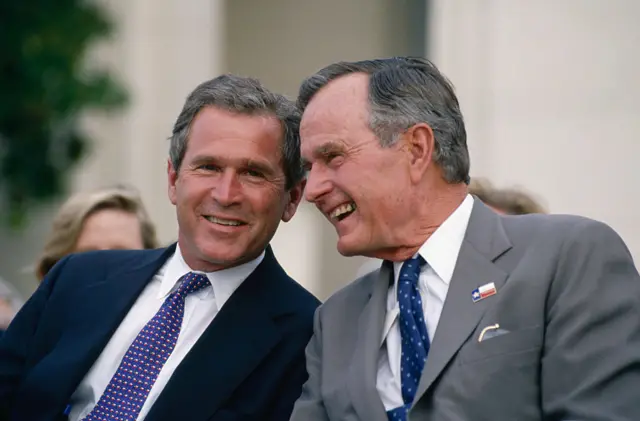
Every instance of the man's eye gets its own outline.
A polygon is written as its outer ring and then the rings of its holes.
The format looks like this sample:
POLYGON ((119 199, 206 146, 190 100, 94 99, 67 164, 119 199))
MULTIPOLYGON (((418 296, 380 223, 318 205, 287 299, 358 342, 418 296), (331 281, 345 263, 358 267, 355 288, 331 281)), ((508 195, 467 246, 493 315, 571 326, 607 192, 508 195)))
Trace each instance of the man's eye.
POLYGON ((264 177, 263 173, 257 170, 252 169, 248 169, 244 172, 246 172, 246 174, 252 177, 260 178, 264 178, 264 177))
POLYGON ((338 153, 330 153, 326 155, 325 159, 327 163, 331 163, 334 162, 334 164, 336 160, 342 157, 342 155, 338 153))
POLYGON ((216 165, 212 164, 204 164, 200 165, 196 168, 199 169, 209 171, 219 171, 220 169, 221 168, 216 165))

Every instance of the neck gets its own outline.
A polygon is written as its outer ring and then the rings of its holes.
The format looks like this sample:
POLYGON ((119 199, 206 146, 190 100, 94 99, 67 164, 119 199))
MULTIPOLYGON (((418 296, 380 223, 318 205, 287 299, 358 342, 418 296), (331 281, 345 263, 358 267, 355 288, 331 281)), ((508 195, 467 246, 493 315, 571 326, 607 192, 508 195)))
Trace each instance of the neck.
POLYGON ((395 241, 398 245, 382 250, 377 250, 374 257, 395 262, 404 261, 413 257, 431 236, 463 202, 468 193, 467 184, 462 183, 458 184, 445 184, 436 189, 432 189, 436 193, 429 195, 424 195, 418 198, 404 227, 396 230, 395 241))
POLYGON ((232 268, 233 267, 239 266, 257 258, 265 249, 246 255, 234 260, 215 260, 211 257, 206 255, 202 252, 192 243, 188 241, 179 233, 178 238, 178 244, 183 260, 190 270, 195 271, 199 271, 207 273, 211 273, 232 268))

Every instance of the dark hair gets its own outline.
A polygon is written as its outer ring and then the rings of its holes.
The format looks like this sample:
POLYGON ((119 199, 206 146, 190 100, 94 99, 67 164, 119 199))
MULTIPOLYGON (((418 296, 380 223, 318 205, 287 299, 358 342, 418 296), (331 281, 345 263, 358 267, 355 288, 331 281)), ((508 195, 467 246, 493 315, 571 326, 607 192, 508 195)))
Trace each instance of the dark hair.
POLYGON ((426 123, 432 128, 435 138, 434 161, 442 168, 444 177, 449 183, 469 182, 470 161, 466 141, 466 133, 462 114, 452 85, 431 62, 423 58, 411 57, 393 57, 393 58, 337 63, 327 66, 305 80, 299 89, 298 106, 303 111, 318 91, 333 80, 345 75, 355 73, 364 73, 370 75, 369 86, 370 128, 378 137, 383 146, 393 145, 403 131, 418 123, 426 123))
POLYGON ((302 179, 303 175, 300 153, 300 140, 299 135, 300 113, 294 102, 279 94, 273 93, 267 89, 256 79, 226 74, 200 84, 187 98, 183 108, 174 125, 170 143, 169 155, 173 166, 177 171, 180 167, 186 151, 190 127, 195 117, 204 107, 211 106, 232 112, 249 115, 272 115, 280 121, 283 132, 282 146, 283 168, 286 179, 286 188, 290 189, 302 179))

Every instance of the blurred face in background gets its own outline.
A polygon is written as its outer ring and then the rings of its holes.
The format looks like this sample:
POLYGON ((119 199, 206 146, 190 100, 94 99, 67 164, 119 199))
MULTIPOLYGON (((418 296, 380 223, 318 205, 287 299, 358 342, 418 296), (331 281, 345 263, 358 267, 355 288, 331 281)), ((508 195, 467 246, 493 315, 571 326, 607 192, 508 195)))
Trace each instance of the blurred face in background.
POLYGON ((95 250, 122 249, 150 249, 159 247, 154 226, 136 189, 126 185, 117 185, 89 191, 78 192, 66 200, 55 215, 49 235, 45 242, 42 253, 35 266, 35 274, 41 281, 55 264, 62 258, 71 253, 95 250))
POLYGON ((103 209, 91 213, 85 220, 74 250, 77 251, 102 250, 115 249, 143 249, 144 247, 141 229, 140 222, 135 214, 119 209, 103 209))
POLYGON ((213 107, 205 107, 196 116, 191 126, 185 154, 180 167, 175 169, 170 160, 168 166, 169 198, 176 207, 179 229, 179 245, 186 263, 194 270, 213 271, 242 264, 257 257, 267 247, 281 220, 287 222, 293 217, 302 194, 302 182, 287 191, 281 151, 283 130, 278 119, 270 115, 247 115, 234 113, 213 107))

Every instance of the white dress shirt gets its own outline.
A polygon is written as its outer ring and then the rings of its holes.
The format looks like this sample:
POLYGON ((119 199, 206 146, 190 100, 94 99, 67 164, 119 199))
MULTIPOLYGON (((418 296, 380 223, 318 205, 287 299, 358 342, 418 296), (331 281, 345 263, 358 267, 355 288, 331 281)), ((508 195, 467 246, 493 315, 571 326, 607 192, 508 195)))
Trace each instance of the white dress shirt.
MULTIPOLYGON (((428 334, 430 339, 434 337, 449 286, 470 217, 473 205, 473 198, 468 194, 462 203, 429 238, 417 252, 428 262, 422 268, 419 278, 419 291, 421 296, 428 334)), ((394 283, 389 289, 387 297, 387 308, 378 363, 378 369, 376 386, 384 406, 387 411, 404 405, 401 389, 401 335, 398 323, 399 313, 399 306, 397 298, 397 283, 403 262, 394 262, 394 283)))
MULTIPOLYGON (((100 398, 117 369, 124 355, 142 328, 158 311, 167 297, 179 287, 179 279, 191 270, 183 259, 180 249, 177 245, 176 250, 144 289, 102 352, 71 397, 69 421, 78 421, 88 415, 100 398)), ((174 371, 202 334, 231 295, 254 270, 264 258, 264 251, 259 257, 247 263, 231 268, 205 274, 211 283, 211 287, 206 287, 185 297, 184 315, 181 330, 175 348, 161 370, 138 416, 137 421, 143 420, 168 381, 174 371)))

